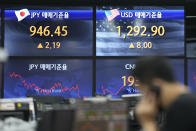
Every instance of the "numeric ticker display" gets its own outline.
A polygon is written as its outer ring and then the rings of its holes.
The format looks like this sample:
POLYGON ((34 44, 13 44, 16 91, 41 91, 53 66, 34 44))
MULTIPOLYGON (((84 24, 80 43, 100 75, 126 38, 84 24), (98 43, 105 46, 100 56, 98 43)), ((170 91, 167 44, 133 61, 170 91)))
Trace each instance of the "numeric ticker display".
MULTIPOLYGON (((6 8, 2 11, 4 14, 4 30, 1 29, 1 9, 0 12, 0 33, 3 31, 4 35, 0 34, 0 41, 1 43, 1 36, 4 36, 4 45, 0 45, 4 47, 12 57, 4 66, 4 98, 23 97, 38 95, 42 95, 61 96, 65 98, 83 98, 93 96, 93 88, 96 88, 96 95, 111 95, 115 98, 118 98, 125 94, 136 94, 141 93, 138 89, 140 82, 132 73, 136 67, 135 58, 126 59, 128 57, 112 58, 114 56, 142 56, 157 53, 166 56, 184 56, 185 43, 184 40, 184 6, 131 6, 127 7, 123 6, 97 6, 93 13, 93 7, 81 7, 77 6, 73 7, 43 7, 27 6, 29 7, 6 8), (27 56, 26 59, 17 57, 19 56, 27 56), (46 56, 46 59, 38 58, 40 56, 46 56), (96 77, 96 82, 93 81, 93 77, 96 77)), ((171 59, 170 61, 174 69, 177 80, 184 84, 184 59, 171 59)), ((188 76, 190 80, 189 85, 194 88, 194 80, 196 80, 196 75, 193 68, 194 62, 190 60, 188 65, 189 69, 188 76)), ((192 58, 194 53, 188 53, 192 58)), ((188 50, 192 46, 188 46, 188 50)))
MULTIPOLYGON (((138 80, 134 77, 132 73, 136 67, 137 66, 135 63, 135 59, 119 59, 121 60, 115 59, 99 59, 101 60, 97 60, 96 71, 96 94, 99 95, 111 95, 113 96, 111 97, 118 98, 125 94, 137 94, 141 92, 137 89, 140 85, 139 80, 138 80)), ((184 60, 180 59, 172 59, 171 58, 170 63, 172 66, 175 73, 176 78, 179 82, 184 83, 184 60)))
POLYGON ((92 8, 88 7, 68 7, 60 10, 52 9, 41 10, 39 9, 20 9, 22 10, 17 9, 13 10, 14 9, 9 9, 5 10, 5 47, 8 51, 11 56, 92 56, 93 27, 93 23, 92 8))
POLYGON ((107 7, 97 7, 96 18, 96 45, 97 53, 96 51, 97 56, 140 56, 148 54, 157 53, 167 56, 184 56, 184 7, 178 6, 174 7, 158 6, 160 7, 154 6, 143 6, 121 7, 107 7))

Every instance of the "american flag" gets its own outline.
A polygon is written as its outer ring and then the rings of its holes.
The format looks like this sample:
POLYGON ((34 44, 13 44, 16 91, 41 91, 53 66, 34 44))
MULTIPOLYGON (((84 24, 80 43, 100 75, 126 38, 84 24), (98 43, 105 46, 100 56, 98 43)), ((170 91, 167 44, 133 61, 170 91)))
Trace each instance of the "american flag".
POLYGON ((106 16, 109 22, 110 21, 111 21, 119 15, 121 14, 119 13, 118 9, 111 9, 113 10, 105 11, 106 16))

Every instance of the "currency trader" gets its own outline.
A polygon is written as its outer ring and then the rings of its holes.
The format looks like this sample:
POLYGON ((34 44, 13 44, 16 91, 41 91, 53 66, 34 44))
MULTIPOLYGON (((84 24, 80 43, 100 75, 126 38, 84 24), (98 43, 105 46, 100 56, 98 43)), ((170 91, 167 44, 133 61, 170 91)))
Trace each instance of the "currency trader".
POLYGON ((136 114, 139 121, 144 131, 196 131, 196 95, 188 92, 187 87, 180 83, 175 80, 174 74, 166 58, 161 56, 145 56, 138 59, 136 63, 136 68, 134 72, 136 78, 140 80, 140 85, 139 90, 143 93, 143 97, 136 107, 136 114), (157 114, 161 110, 166 111, 166 116, 165 123, 163 128, 158 127, 156 122, 156 118, 157 114))

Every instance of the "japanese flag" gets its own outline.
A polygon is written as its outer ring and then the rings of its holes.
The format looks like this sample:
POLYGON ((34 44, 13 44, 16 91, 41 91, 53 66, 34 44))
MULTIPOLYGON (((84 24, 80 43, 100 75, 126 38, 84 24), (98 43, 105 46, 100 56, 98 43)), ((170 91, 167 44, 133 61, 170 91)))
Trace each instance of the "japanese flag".
POLYGON ((20 21, 21 21, 25 18, 31 14, 29 13, 28 9, 23 9, 21 10, 15 11, 16 16, 19 22, 20 21))

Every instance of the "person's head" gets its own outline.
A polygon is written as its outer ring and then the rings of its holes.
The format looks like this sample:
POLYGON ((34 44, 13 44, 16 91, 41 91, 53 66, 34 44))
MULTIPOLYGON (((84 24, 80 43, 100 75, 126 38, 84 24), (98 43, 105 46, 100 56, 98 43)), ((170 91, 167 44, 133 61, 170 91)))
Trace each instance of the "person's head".
MULTIPOLYGON (((171 66, 166 58, 162 56, 142 56, 144 57, 140 57, 136 62, 136 67, 134 73, 135 77, 140 81, 140 85, 139 89, 145 94, 146 93, 147 95, 150 91, 152 94, 152 87, 160 88, 158 89, 159 93, 161 93, 165 87, 174 83, 176 83, 176 79, 175 78, 174 73, 171 66)), ((153 93, 155 93, 154 91, 153 93)))
POLYGON ((161 56, 142 56, 144 57, 140 57, 136 62, 136 68, 134 72, 134 76, 135 75, 138 80, 139 78, 140 83, 143 85, 149 86, 153 86, 154 84, 157 86, 160 86, 154 83, 157 81, 155 80, 161 80, 169 83, 176 82, 175 76, 174 76, 172 68, 168 61, 165 57, 161 56))
POLYGON ((147 96, 150 94, 154 93, 154 95, 158 95, 157 97, 157 101, 159 104, 159 108, 162 108, 167 109, 167 108, 171 103, 174 100, 180 95, 187 92, 187 88, 185 88, 185 86, 180 84, 175 78, 174 72, 167 58, 162 56, 144 56, 137 59, 136 63, 136 67, 134 71, 134 75, 140 82, 139 90, 147 96), (158 90, 158 94, 157 92, 158 90))

